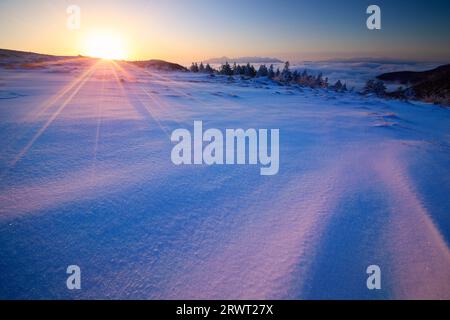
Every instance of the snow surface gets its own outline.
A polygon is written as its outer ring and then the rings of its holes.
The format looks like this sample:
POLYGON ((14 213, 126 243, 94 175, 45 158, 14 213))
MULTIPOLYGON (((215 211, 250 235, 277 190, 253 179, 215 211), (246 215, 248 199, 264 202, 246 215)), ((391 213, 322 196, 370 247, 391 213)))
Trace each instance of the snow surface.
POLYGON ((450 110, 433 105, 366 98, 353 93, 343 94, 303 88, 278 86, 263 80, 245 81, 187 73, 155 73, 123 63, 93 62, 77 65, 61 63, 44 69, 0 69, 0 298, 48 298, 227 299, 236 298, 255 299, 450 298, 450 110), (170 159, 172 130, 179 128, 192 129, 194 120, 202 120, 205 128, 280 128, 280 172, 274 176, 259 176, 259 166, 174 166, 170 159), (366 267, 373 264, 380 265, 382 272, 382 290, 369 291, 366 287, 366 267), (66 267, 73 264, 81 266, 82 289, 71 291, 66 288, 66 267))

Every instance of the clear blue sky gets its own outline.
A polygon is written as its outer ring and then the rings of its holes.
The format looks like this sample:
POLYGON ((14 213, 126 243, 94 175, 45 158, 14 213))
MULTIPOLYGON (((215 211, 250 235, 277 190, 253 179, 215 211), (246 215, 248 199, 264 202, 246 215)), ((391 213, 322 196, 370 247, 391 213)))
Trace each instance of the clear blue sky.
POLYGON ((401 59, 450 61, 450 1, 444 0, 378 0, 374 1, 356 0, 337 1, 333 0, 166 0, 40 0, 0 0, 0 47, 58 54, 76 54, 81 51, 80 44, 91 29, 118 30, 126 39, 132 58, 163 58, 184 62, 225 55, 234 57, 250 55, 271 56, 294 59, 313 59, 367 57, 387 57, 401 59), (369 31, 366 27, 366 7, 371 4, 380 5, 382 12, 382 31, 369 31), (67 16, 65 9, 70 4, 78 4, 82 11, 81 30, 71 32, 64 27, 67 16))

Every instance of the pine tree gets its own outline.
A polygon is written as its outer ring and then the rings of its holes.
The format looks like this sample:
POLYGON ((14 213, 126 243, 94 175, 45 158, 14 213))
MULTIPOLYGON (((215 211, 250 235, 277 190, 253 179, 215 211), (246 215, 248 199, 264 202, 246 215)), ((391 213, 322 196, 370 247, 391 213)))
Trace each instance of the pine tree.
POLYGON ((226 62, 224 66, 223 64, 220 71, 220 74, 230 76, 234 75, 233 74, 233 72, 228 62, 226 62))
POLYGON ((237 65, 235 61, 233 64, 232 70, 234 75, 237 75, 237 65))
POLYGON ((273 64, 271 64, 268 71, 268 77, 269 79, 273 79, 275 76, 274 68, 273 64))
POLYGON ((246 70, 245 66, 238 65, 239 73, 239 75, 245 75, 246 70))
POLYGON ((237 65, 234 71, 234 74, 237 75, 241 75, 242 71, 242 69, 240 65, 237 65))
POLYGON ((323 85, 323 74, 320 72, 317 77, 316 80, 316 86, 318 87, 322 87, 323 85))
POLYGON ((252 78, 256 76, 256 71, 254 67, 255 66, 253 66, 248 63, 247 64, 244 68, 245 69, 244 74, 247 78, 248 77, 252 78))
POLYGON ((239 75, 240 73, 240 65, 235 63, 232 68, 233 75, 239 75))
POLYGON ((337 91, 341 91, 343 86, 340 80, 338 80, 333 87, 334 90, 337 91))
POLYGON ((205 73, 205 68, 202 62, 201 61, 199 68, 199 72, 203 73, 204 71, 205 73))
POLYGON ((254 66, 252 64, 250 67, 250 75, 251 77, 255 77, 257 73, 257 72, 254 66))
POLYGON ((190 66, 190 71, 193 72, 199 72, 199 69, 197 63, 192 63, 191 68, 190 66))
POLYGON ((267 67, 264 64, 260 65, 260 66, 256 75, 258 77, 266 77, 268 75, 268 71, 267 67))
POLYGON ((371 94, 371 93, 381 97, 385 95, 386 91, 386 88, 383 82, 382 81, 368 80, 364 88, 363 89, 363 94, 371 94))
POLYGON ((292 74, 289 68, 290 67, 290 63, 287 61, 285 64, 284 68, 281 74, 282 81, 286 82, 290 82, 292 79, 292 74))
POLYGON ((214 73, 214 69, 208 64, 210 63, 208 63, 205 68, 205 72, 209 74, 210 74, 214 73))

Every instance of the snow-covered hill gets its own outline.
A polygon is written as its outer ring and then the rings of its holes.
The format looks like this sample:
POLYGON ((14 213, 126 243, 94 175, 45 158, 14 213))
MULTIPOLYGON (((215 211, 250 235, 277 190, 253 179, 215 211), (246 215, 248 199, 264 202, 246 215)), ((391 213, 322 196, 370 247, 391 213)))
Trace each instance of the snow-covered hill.
POLYGON ((153 72, 125 63, 84 59, 82 64, 58 64, 42 69, 0 69, 0 294, 0 298, 136 298, 140 299, 195 298, 368 298, 450 298, 450 165, 450 111, 433 105, 367 98, 351 93, 346 94, 276 85, 262 81, 229 81, 225 78, 197 74, 153 72), (170 159, 171 148, 170 133, 177 128, 192 128, 194 120, 202 120, 205 128, 280 128, 280 170, 276 176, 259 176, 259 166, 175 166, 170 159), (366 287, 366 267, 379 264, 382 272, 382 290, 369 291, 366 287), (82 273, 82 290, 69 291, 66 287, 67 265, 79 265, 82 273))

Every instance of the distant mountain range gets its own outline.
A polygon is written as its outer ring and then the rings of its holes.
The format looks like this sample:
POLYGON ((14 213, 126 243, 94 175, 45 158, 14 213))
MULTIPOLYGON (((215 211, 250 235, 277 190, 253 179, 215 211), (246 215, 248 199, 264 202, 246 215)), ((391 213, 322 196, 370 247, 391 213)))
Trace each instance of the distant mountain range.
POLYGON ((259 64, 266 63, 281 63, 285 62, 276 58, 264 57, 245 57, 231 58, 224 56, 223 57, 215 58, 208 59, 203 61, 203 63, 216 64, 222 64, 226 62, 230 63, 234 63, 234 62, 243 64, 244 63, 255 63, 259 64))
POLYGON ((409 87, 405 89, 396 91, 394 94, 401 95, 412 95, 415 99, 429 102, 438 103, 443 105, 450 106, 450 64, 447 64, 428 71, 418 72, 409 71, 385 73, 377 76, 377 79, 388 82, 392 82, 402 84, 409 87))

